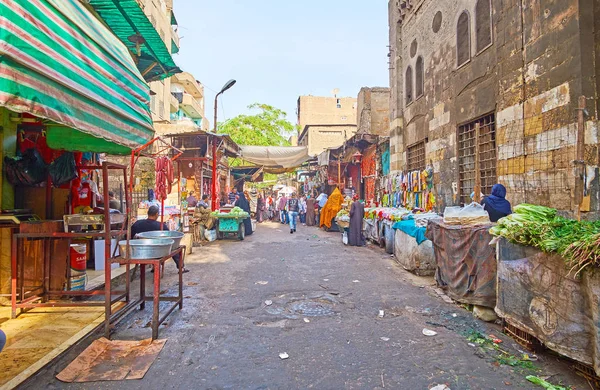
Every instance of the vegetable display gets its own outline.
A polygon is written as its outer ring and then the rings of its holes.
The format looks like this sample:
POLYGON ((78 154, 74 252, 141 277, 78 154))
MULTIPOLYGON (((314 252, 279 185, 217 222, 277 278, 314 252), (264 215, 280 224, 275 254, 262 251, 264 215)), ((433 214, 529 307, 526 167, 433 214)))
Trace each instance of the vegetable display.
POLYGON ((497 225, 490 229, 490 234, 505 238, 514 243, 536 247, 544 252, 560 254, 565 260, 569 269, 577 275, 587 267, 591 265, 600 266, 600 222, 578 221, 558 216, 556 210, 548 207, 526 204, 522 204, 514 207, 514 213, 499 220, 497 225))
POLYGON ((232 208, 230 212, 226 213, 215 211, 211 213, 211 216, 216 217, 227 217, 234 218, 241 217, 245 218, 249 217, 249 214, 239 207, 235 206, 237 207, 232 208))

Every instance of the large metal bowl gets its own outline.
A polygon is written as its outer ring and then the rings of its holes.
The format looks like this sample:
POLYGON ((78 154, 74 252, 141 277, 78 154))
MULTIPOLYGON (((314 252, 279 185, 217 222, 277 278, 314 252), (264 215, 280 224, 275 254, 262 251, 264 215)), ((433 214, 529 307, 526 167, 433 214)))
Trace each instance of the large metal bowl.
MULTIPOLYGON (((171 249, 175 241, 171 239, 134 239, 129 241, 130 249, 130 259, 152 259, 165 257, 171 253, 171 249)), ((119 243, 121 256, 126 257, 127 249, 127 241, 122 239, 119 243)))
POLYGON ((174 249, 179 248, 181 241, 184 236, 184 233, 176 231, 168 231, 151 231, 137 234, 136 237, 142 239, 171 239, 175 242, 172 247, 174 249))

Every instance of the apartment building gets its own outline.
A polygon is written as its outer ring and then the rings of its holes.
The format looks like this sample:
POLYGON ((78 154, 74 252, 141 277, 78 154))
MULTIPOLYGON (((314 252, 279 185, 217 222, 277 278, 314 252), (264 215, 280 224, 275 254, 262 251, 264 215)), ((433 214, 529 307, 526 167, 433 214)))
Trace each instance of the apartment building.
POLYGON ((343 98, 337 97, 300 96, 297 105, 298 123, 299 127, 298 146, 307 146, 309 155, 316 156, 327 148, 340 146, 348 139, 356 133, 357 121, 357 99, 348 97, 343 98))

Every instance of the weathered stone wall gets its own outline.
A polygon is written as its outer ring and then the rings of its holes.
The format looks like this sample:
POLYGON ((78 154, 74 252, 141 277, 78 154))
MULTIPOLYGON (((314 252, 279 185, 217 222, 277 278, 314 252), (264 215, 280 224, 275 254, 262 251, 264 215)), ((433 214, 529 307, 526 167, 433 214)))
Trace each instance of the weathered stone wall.
POLYGON ((308 154, 312 156, 317 156, 326 149, 332 147, 339 147, 356 133, 356 125, 326 125, 320 126, 316 125, 314 126, 307 126, 306 129, 305 137, 303 137, 303 145, 308 147, 308 154))
POLYGON ((395 1, 390 1, 390 53, 395 65, 390 72, 391 97, 391 135, 392 170, 402 169, 406 162, 406 149, 417 142, 425 141, 427 160, 434 167, 436 189, 441 210, 446 205, 457 204, 461 197, 454 191, 459 188, 457 130, 460 125, 491 113, 496 114, 497 171, 498 181, 507 186, 509 198, 513 203, 528 202, 548 205, 566 210, 575 210, 575 179, 573 162, 576 158, 578 97, 584 95, 588 97, 588 115, 586 119, 585 158, 587 165, 589 205, 592 211, 599 209, 596 168, 598 164, 597 131, 597 71, 594 65, 599 51, 594 31, 598 31, 599 7, 594 0, 567 0, 543 4, 535 0, 521 0, 491 1, 492 44, 477 53, 475 29, 475 0, 423 0, 401 19, 395 1), (470 16, 471 57, 465 65, 457 66, 457 23, 459 15, 466 10, 470 16), (417 59, 421 55, 424 61, 424 93, 407 104, 403 82, 408 65, 413 69, 413 84, 417 59), (440 13, 441 17, 438 31, 434 33, 433 24, 440 13))
POLYGON ((358 117, 357 122, 358 128, 356 132, 366 134, 373 134, 383 136, 388 136, 390 127, 390 88, 373 87, 375 88, 362 87, 358 95, 357 110, 358 117))
POLYGON ((298 100, 298 124, 301 133, 306 125, 350 124, 354 126, 357 122, 357 99, 348 97, 343 98, 312 96, 300 96, 298 100), (338 99, 340 106, 338 109, 338 99))

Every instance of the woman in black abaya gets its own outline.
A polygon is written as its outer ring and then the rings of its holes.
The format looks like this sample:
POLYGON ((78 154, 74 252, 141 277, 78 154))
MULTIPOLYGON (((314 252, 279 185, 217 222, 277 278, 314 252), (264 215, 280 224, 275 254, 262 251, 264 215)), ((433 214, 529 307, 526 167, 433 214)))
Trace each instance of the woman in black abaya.
POLYGON ((239 198, 236 202, 236 206, 240 207, 243 210, 248 213, 249 217, 245 219, 244 220, 245 231, 245 235, 248 236, 252 234, 252 225, 250 215, 250 206, 248 201, 244 193, 240 191, 238 194, 239 198))

